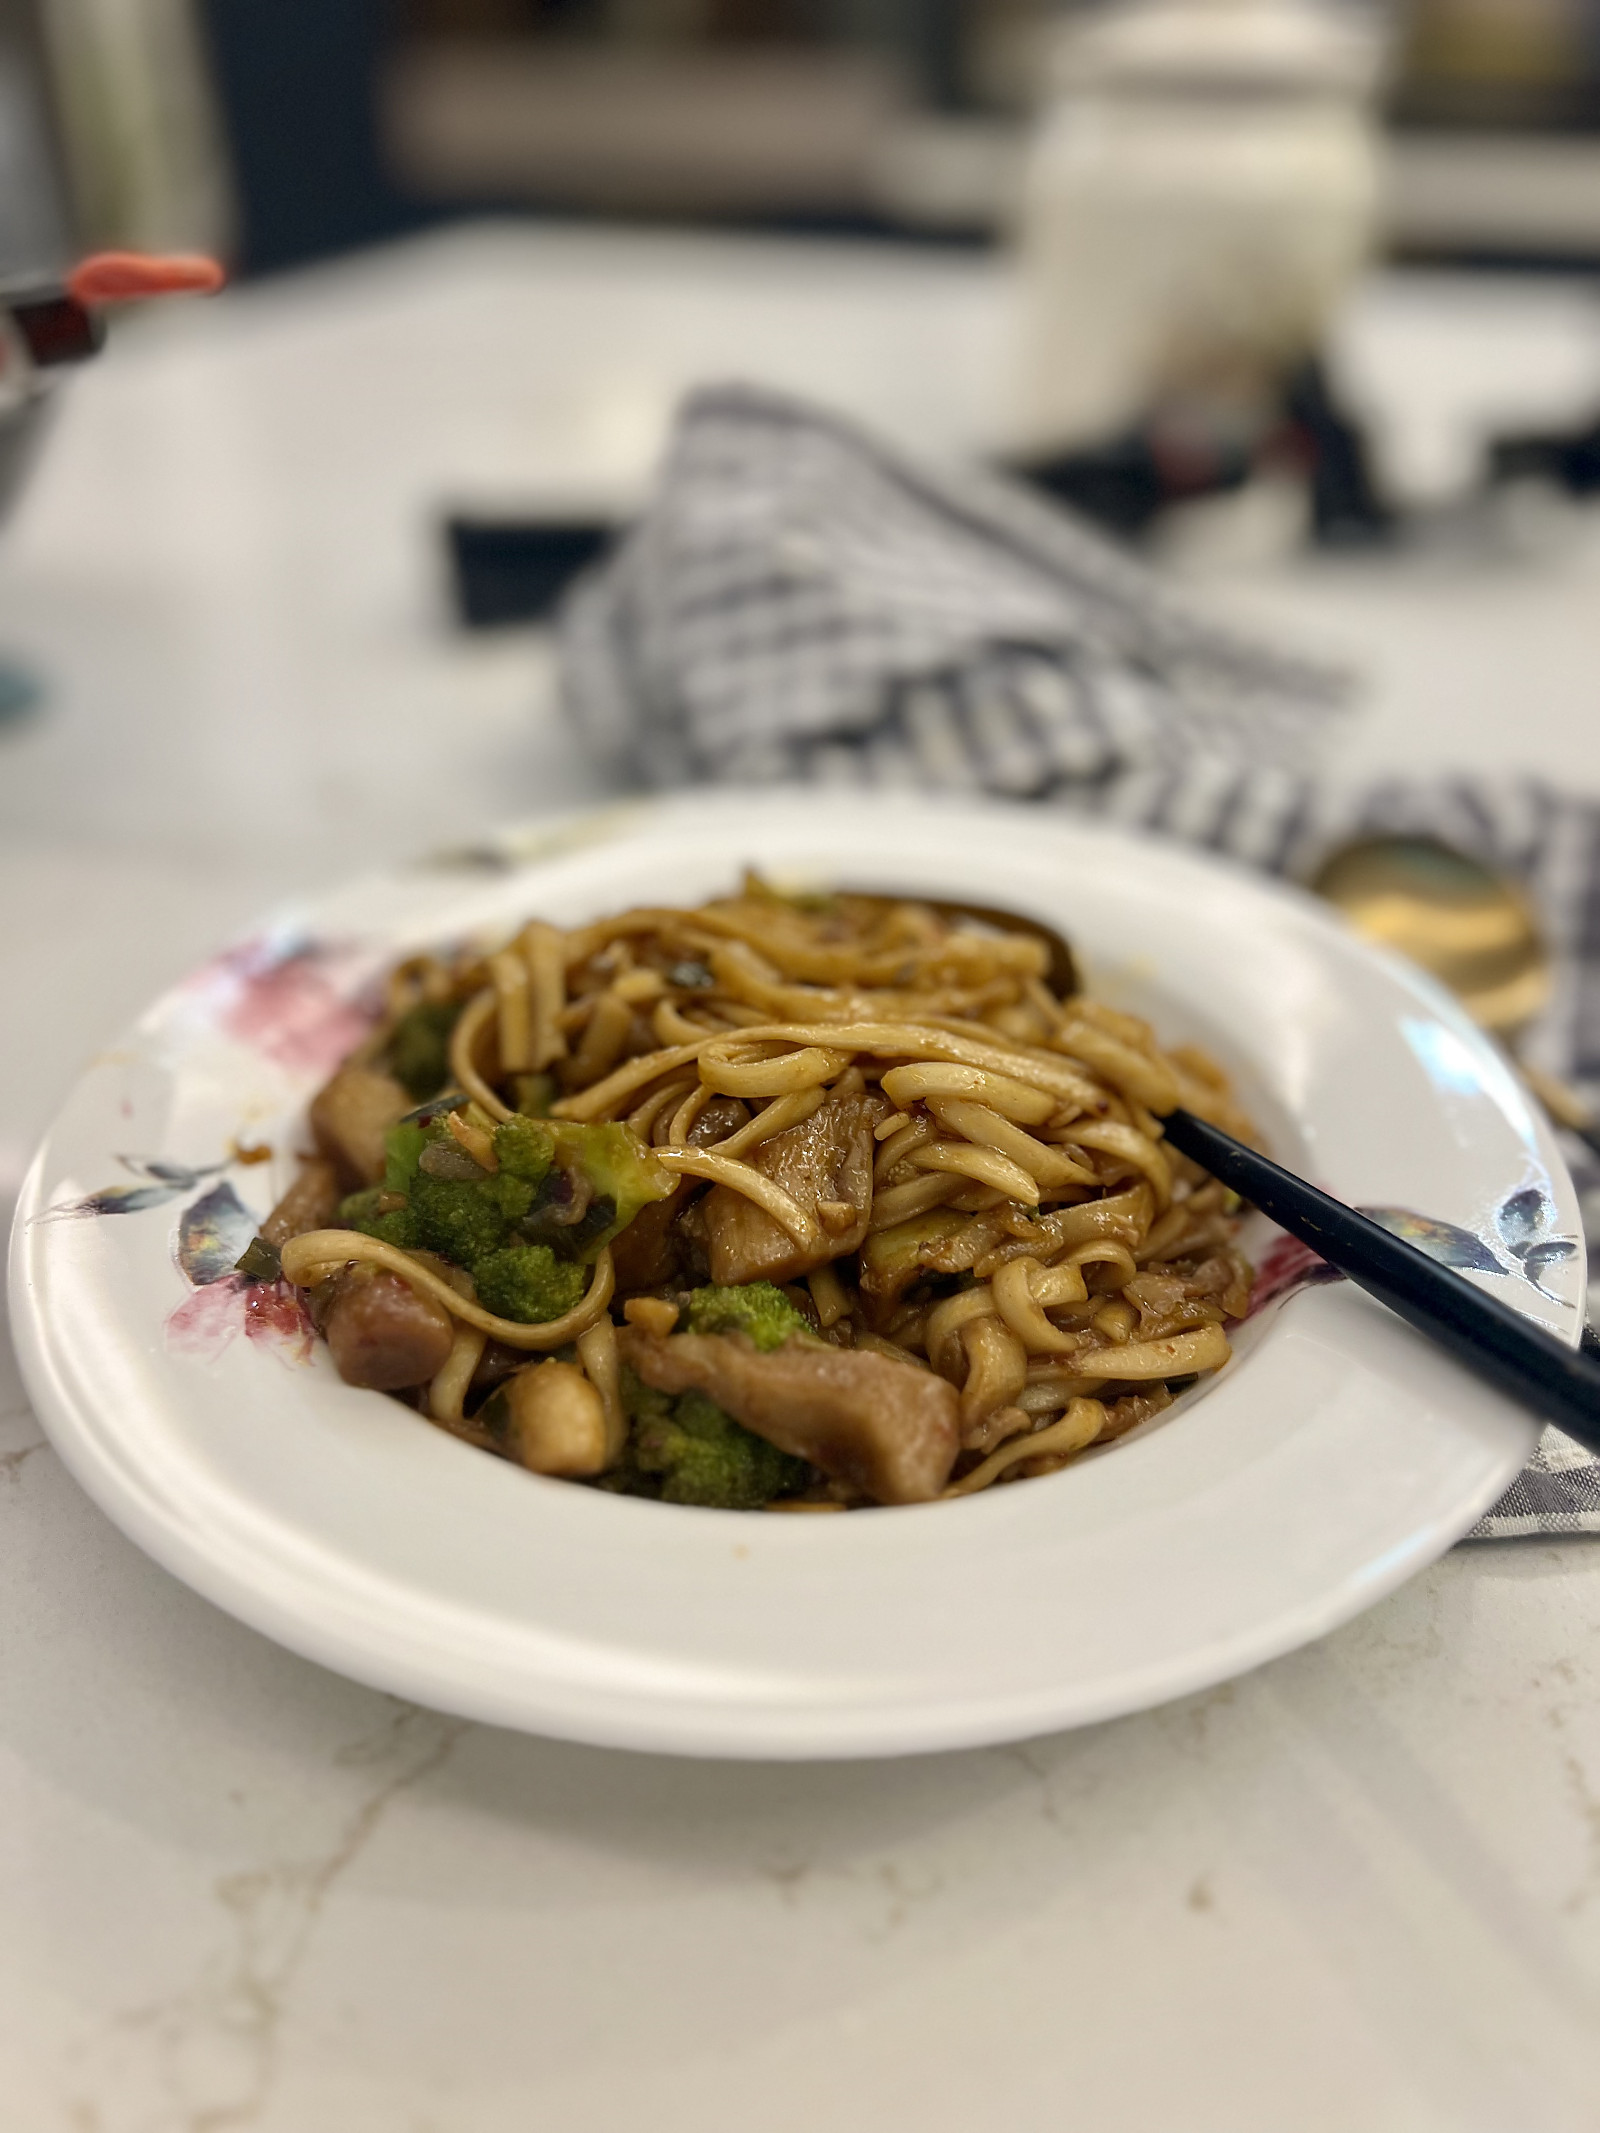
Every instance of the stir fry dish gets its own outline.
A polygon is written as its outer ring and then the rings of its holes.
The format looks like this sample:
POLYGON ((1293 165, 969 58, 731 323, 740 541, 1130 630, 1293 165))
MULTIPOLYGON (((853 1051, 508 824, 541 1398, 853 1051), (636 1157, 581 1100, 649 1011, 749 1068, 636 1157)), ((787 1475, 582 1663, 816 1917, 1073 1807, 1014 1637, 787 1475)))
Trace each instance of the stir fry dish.
POLYGON ((1161 1049, 1143 1021, 1082 996, 1063 943, 1007 915, 864 894, 788 896, 748 875, 738 893, 691 908, 640 908, 566 931, 534 919, 497 951, 413 956, 390 972, 385 1017, 311 1103, 311 1155, 240 1265, 298 1286, 344 1380, 390 1394, 468 1444, 542 1474, 676 1505, 817 1513, 956 1497, 1053 1472, 1164 1408, 1186 1384, 1228 1362, 1227 1322, 1247 1312, 1252 1272, 1236 1248, 1237 1205, 1222 1186, 1164 1143, 1160 1116, 1178 1104, 1247 1135, 1223 1074, 1195 1048, 1161 1049))

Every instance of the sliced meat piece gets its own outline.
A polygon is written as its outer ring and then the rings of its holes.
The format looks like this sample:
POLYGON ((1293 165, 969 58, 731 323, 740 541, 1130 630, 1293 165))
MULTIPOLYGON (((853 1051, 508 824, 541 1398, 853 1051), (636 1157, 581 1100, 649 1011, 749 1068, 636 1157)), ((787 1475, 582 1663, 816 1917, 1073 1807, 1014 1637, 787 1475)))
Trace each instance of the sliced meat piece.
POLYGON ((927 1370, 871 1351, 844 1350, 793 1336, 777 1350, 762 1354, 739 1335, 655 1335, 632 1323, 618 1330, 621 1354, 648 1386, 672 1394, 698 1389, 748 1429, 837 1479, 849 1481, 883 1504, 931 1501, 945 1486, 959 1448, 959 1399, 954 1387, 927 1370))
POLYGON ((430 1381, 443 1365, 453 1343, 453 1322, 443 1307, 392 1273, 359 1262, 337 1277, 321 1325, 342 1379, 354 1386, 395 1392, 430 1381))
POLYGON ((322 1156, 304 1161, 298 1175, 263 1223, 260 1233, 267 1243, 279 1248, 293 1238, 333 1224, 342 1196, 339 1177, 333 1163, 322 1156))
POLYGON ((341 1068, 313 1099, 308 1118, 320 1153, 333 1163, 347 1190, 378 1183, 382 1176, 385 1162, 384 1136, 413 1107, 409 1094, 395 1078, 369 1067, 348 1066, 341 1068))
POLYGON ((887 1113, 887 1101, 874 1092, 830 1098, 811 1117, 751 1151, 748 1161, 790 1194, 807 1212, 816 1215, 820 1205, 831 1203, 828 1222, 819 1222, 824 1242, 814 1251, 802 1247, 763 1209, 729 1187, 716 1186, 703 1202, 712 1282, 728 1286, 761 1279, 779 1283, 800 1277, 829 1260, 856 1251, 865 1236, 871 1209, 874 1125, 887 1113))

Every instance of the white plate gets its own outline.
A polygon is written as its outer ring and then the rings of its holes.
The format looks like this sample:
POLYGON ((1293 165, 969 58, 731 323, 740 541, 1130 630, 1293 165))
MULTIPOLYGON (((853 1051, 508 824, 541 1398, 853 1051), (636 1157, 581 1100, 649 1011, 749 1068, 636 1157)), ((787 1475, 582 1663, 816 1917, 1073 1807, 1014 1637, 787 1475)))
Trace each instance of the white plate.
POLYGON ((1232 1365, 1142 1432, 1058 1475, 956 1503, 809 1520, 667 1508, 540 1479, 462 1447, 381 1396, 344 1387, 321 1346, 304 1358, 233 1278, 192 1283, 223 1268, 287 1177, 305 1098, 358 1033, 362 989, 397 952, 541 914, 567 925, 636 901, 692 901, 727 887, 747 860, 783 877, 908 889, 1033 910, 1072 936, 1100 995, 1150 1013, 1168 1039, 1199 1038, 1223 1058, 1280 1154, 1352 1201, 1422 1211, 1483 1285, 1575 1342, 1585 1276, 1574 1192, 1550 1139, 1501 1061, 1439 991, 1349 937, 1307 899, 1163 845, 1030 812, 896 799, 736 795, 631 807, 498 840, 494 851, 360 884, 283 918, 164 998, 84 1076, 40 1151, 20 1205, 12 1259, 13 1312, 29 1387, 60 1454, 109 1516, 160 1561, 224 1608, 318 1661, 394 1692, 497 1723, 634 1749, 770 1757, 885 1754, 1010 1739, 1123 1713, 1215 1682, 1325 1633, 1440 1554, 1497 1498, 1533 1448, 1535 1426, 1346 1284, 1308 1288, 1242 1331, 1232 1365), (264 1142, 274 1162, 228 1165, 229 1147, 264 1142))

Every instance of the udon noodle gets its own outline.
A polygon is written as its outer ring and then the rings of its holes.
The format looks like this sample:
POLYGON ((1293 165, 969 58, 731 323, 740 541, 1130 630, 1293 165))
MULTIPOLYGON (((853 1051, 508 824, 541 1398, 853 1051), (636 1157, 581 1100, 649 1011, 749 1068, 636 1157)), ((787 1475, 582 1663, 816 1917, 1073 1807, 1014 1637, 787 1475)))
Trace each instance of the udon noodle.
POLYGON ((1144 1021, 1078 993, 1056 942, 1023 924, 889 896, 785 896, 749 876, 738 893, 691 908, 641 908, 566 930, 535 919, 490 952, 411 956, 390 973, 382 1023, 311 1106, 317 1148, 246 1258, 305 1290, 344 1377, 397 1395, 466 1441, 548 1474, 679 1503, 811 1511, 962 1496, 1055 1472, 1160 1411, 1187 1382, 1228 1362, 1227 1322, 1247 1311, 1251 1273, 1235 1246, 1236 1204, 1222 1186, 1165 1143, 1160 1117, 1176 1105, 1248 1133, 1218 1067, 1195 1048, 1162 1049, 1144 1021))

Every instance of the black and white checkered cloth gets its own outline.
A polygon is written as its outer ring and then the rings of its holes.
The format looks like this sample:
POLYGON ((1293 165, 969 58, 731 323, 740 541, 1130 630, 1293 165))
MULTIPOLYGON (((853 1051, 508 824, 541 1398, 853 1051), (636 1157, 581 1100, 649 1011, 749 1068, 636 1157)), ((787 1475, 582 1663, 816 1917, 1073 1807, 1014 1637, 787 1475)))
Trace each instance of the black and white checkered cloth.
MULTIPOLYGON (((1042 801, 1181 838, 1277 873, 1304 877, 1324 853, 1357 833, 1391 830, 1431 835, 1518 877, 1537 900, 1562 973, 1553 1002, 1528 1044, 1537 1063, 1600 1100, 1600 808, 1529 783, 1395 781, 1349 790, 1313 773, 1319 746, 1338 724, 1348 690, 1345 676, 1246 640, 1193 613, 1148 570, 1076 520, 1006 481, 974 471, 951 475, 914 465, 846 422, 766 391, 728 386, 698 393, 683 410, 654 499, 611 560, 577 586, 562 619, 563 687, 568 710, 586 741, 621 778, 648 785, 795 782, 904 786, 1042 801)), ((1600 1460, 1548 1429, 1533 1460, 1475 1536, 1600 1532, 1600 1460)), ((1580 1188, 1600 1216, 1600 1165, 1581 1143, 1567 1147, 1580 1188)))

